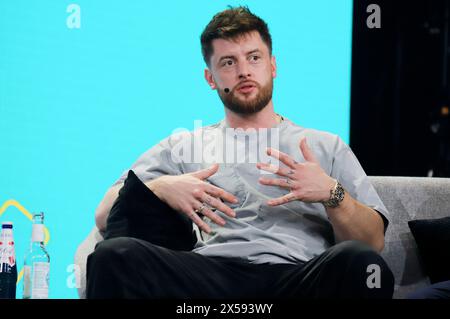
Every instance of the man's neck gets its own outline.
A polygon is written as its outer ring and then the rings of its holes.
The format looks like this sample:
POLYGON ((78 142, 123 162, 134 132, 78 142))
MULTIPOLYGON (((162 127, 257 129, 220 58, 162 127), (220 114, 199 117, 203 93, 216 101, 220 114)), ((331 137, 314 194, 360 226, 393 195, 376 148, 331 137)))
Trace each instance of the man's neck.
POLYGON ((257 113, 251 114, 240 114, 233 112, 226 108, 225 109, 226 120, 229 127, 234 128, 241 128, 245 130, 249 128, 256 128, 254 129, 263 128, 270 128, 276 126, 279 122, 279 116, 274 112, 272 100, 264 109, 257 113))

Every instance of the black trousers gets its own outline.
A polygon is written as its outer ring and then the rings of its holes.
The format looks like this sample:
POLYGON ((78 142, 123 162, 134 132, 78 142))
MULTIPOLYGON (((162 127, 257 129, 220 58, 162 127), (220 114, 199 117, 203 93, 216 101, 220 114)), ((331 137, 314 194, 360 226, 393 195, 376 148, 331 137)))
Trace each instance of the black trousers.
POLYGON ((87 298, 339 298, 392 298, 394 282, 392 273, 381 256, 366 244, 358 241, 345 241, 333 246, 320 255, 305 263, 293 264, 253 264, 237 258, 215 257, 207 257, 190 251, 194 246, 192 223, 183 215, 173 210, 159 199, 134 176, 130 173, 121 192, 110 213, 105 240, 97 244, 95 251, 88 256, 87 269, 87 298), (145 232, 149 227, 153 227, 151 232, 145 232), (156 225, 166 225, 162 229, 156 225))
POLYGON ((407 296, 407 299, 450 299, 450 280, 446 280, 448 281, 441 281, 417 290, 411 293, 407 296))

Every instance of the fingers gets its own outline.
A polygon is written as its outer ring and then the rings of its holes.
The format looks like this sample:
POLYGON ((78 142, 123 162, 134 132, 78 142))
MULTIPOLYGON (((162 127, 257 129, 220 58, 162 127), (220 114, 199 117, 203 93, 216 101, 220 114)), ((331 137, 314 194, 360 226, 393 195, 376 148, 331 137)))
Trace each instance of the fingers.
MULTIPOLYGON (((210 220, 220 226, 225 226, 225 220, 211 210, 211 208, 206 205, 206 201, 202 202, 198 201, 193 205, 198 208, 192 208, 186 212, 188 216, 199 228, 209 234, 211 230, 210 226, 199 216, 202 215, 208 217, 210 220)), ((208 202, 211 202, 211 199, 207 199, 208 202)), ((233 211, 234 217, 235 215, 233 211)), ((205 195, 208 196, 210 195, 205 195)))
POLYGON ((288 169, 283 167, 281 167, 271 164, 261 163, 257 163, 257 168, 262 170, 276 174, 282 176, 288 176, 292 175, 294 171, 292 169, 288 169))
POLYGON ((311 150, 307 144, 306 139, 306 137, 305 137, 300 140, 300 149, 306 161, 308 161, 318 163, 318 162, 314 154, 311 150))
MULTIPOLYGON (((232 203, 238 203, 238 199, 233 195, 220 188, 206 182, 201 182, 201 186, 193 189, 192 194, 196 200, 194 204, 189 205, 187 209, 183 210, 196 225, 203 231, 209 234, 211 230, 210 226, 198 215, 201 214, 209 218, 213 222, 220 226, 225 226, 225 220, 220 216, 214 212, 217 209, 224 213, 230 217, 236 217, 236 213, 221 200, 222 199, 232 203)), ((202 176, 200 171, 190 174, 198 178, 198 172, 202 176)))
POLYGON ((217 164, 213 164, 213 165, 205 169, 200 170, 189 174, 203 180, 211 176, 217 172, 219 167, 219 165, 217 164))
POLYGON ((185 212, 188 216, 200 229, 209 234, 211 231, 211 229, 207 223, 203 221, 197 213, 193 210, 185 212))
POLYGON ((202 210, 201 214, 202 214, 207 217, 213 222, 220 226, 224 226, 226 222, 225 220, 218 215, 213 212, 210 208, 206 207, 202 210))
POLYGON ((208 205, 212 207, 214 207, 220 211, 231 217, 236 217, 236 214, 233 209, 232 209, 226 205, 221 201, 207 194, 204 194, 200 200, 208 205))
POLYGON ((288 179, 290 178, 278 179, 270 179, 261 177, 259 180, 260 183, 265 185, 278 186, 289 189, 291 189, 293 185, 292 184, 292 180, 288 179))
POLYGON ((270 206, 276 206, 280 205, 285 204, 295 199, 295 198, 294 194, 290 193, 281 197, 269 200, 267 203, 270 206))
POLYGON ((207 184, 205 191, 209 194, 210 194, 217 198, 221 198, 231 203, 238 203, 238 199, 233 195, 220 188, 210 184, 207 184))
MULTIPOLYGON (((238 203, 238 199, 236 197, 220 188, 205 182, 206 187, 205 191, 214 196, 214 197, 221 198, 231 203, 238 203)), ((212 166, 206 169, 200 170, 196 172, 192 173, 190 173, 190 175, 198 178, 204 180, 209 177, 216 173, 218 171, 219 165, 217 164, 213 164, 212 166)))
POLYGON ((289 167, 293 169, 295 169, 296 162, 288 155, 287 154, 273 148, 267 148, 267 154, 277 159, 289 167))

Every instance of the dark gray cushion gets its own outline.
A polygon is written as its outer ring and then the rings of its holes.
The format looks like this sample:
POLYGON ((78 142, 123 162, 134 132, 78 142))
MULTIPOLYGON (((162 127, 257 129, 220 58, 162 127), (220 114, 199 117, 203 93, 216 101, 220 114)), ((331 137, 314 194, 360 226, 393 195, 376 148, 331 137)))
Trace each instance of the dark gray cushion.
POLYGON ((172 209, 169 205, 162 201, 130 170, 122 188, 121 188, 108 216, 105 237, 107 239, 118 237, 132 237, 144 240, 160 246, 175 250, 191 250, 197 241, 196 234, 192 226, 192 222, 187 216, 172 209))
POLYGON ((429 277, 431 283, 433 283, 450 280, 450 217, 446 217, 442 218, 413 220, 407 221, 416 242, 423 265, 426 273, 429 277))

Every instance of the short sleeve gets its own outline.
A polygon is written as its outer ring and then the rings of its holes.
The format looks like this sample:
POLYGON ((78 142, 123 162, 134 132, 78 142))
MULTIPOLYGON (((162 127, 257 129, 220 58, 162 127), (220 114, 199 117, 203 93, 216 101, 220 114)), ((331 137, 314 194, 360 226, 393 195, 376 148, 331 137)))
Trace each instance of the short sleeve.
POLYGON ((175 158, 176 154, 172 150, 173 138, 170 136, 160 142, 141 155, 131 167, 123 172, 119 179, 112 186, 123 183, 127 176, 129 170, 133 170, 137 177, 143 182, 151 180, 164 175, 176 175, 183 174, 182 167, 179 160, 175 158))
POLYGON ((340 137, 336 137, 336 141, 334 147, 331 176, 339 181, 350 195, 358 201, 367 206, 377 211, 383 219, 385 233, 389 223, 390 215, 388 211, 368 178, 358 160, 351 149, 340 137))

